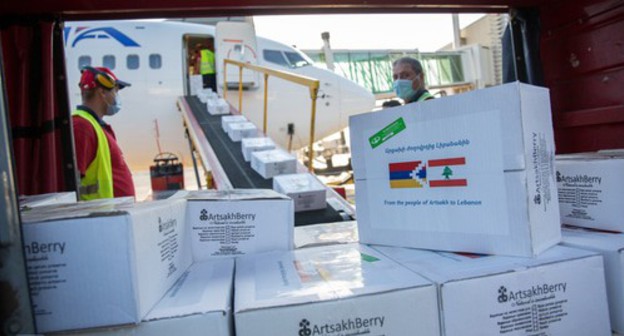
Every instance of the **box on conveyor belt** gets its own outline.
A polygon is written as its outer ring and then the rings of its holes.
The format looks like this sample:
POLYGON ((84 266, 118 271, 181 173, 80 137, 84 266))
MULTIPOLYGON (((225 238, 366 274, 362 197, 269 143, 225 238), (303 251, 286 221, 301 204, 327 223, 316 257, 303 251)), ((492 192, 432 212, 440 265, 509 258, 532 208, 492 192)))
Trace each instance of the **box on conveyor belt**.
POLYGON ((359 244, 348 244, 301 249, 288 252, 273 252, 239 257, 236 262, 234 315, 236 334, 240 336, 263 335, 439 335, 438 303, 435 286, 429 281, 420 277, 377 252, 359 244))
POLYGON ((298 174, 288 174, 275 176, 273 179, 273 189, 278 192, 286 195, 293 199, 295 212, 299 212, 306 211, 324 209, 327 207, 326 198, 326 188, 324 184, 319 181, 316 177, 309 173, 300 173, 298 174))
POLYGON ((195 263, 191 266, 169 290, 148 315, 138 324, 95 329, 89 329, 60 335, 73 336, 91 335, 96 336, 167 336, 174 335, 197 336, 209 335, 213 336, 234 336, 233 329, 232 308, 234 259, 221 259, 195 263))
POLYGON ((394 247, 374 246, 377 250, 417 273, 438 284, 438 295, 440 303, 442 334, 448 336, 515 335, 601 335, 610 336, 609 315, 605 287, 604 271, 602 257, 596 253, 557 245, 534 258, 529 258, 463 254, 394 247))
POLYGON ((203 79, 201 75, 191 75, 190 78, 191 95, 195 95, 197 96, 202 89, 203 91, 203 79))
POLYGON ((216 97, 216 95, 214 96, 209 98, 206 103, 207 105, 207 109, 209 114, 214 115, 230 114, 230 109, 229 105, 225 99, 216 97))
POLYGON ((234 189, 221 191, 203 191, 191 192, 187 199, 187 220, 194 260, 199 261, 205 260, 215 257, 233 257, 245 254, 276 250, 289 250, 293 248, 294 213, 292 199, 268 189, 234 189))
POLYGON ((601 253, 604 259, 605 272, 607 292, 612 330, 620 334, 624 334, 624 234, 618 233, 602 232, 583 229, 576 229, 564 228, 562 231, 562 245, 584 249, 601 253))
POLYGON ((77 197, 75 192, 60 192, 58 193, 50 193, 35 195, 19 195, 19 206, 22 211, 28 208, 41 207, 39 206, 55 205, 77 203, 77 197))
POLYGON ((556 160, 556 176, 559 196, 561 223, 571 225, 613 231, 624 232, 624 156, 611 156, 595 154, 581 155, 570 155, 558 156, 556 160))
POLYGON ((294 234, 294 238, 295 248, 312 247, 316 246, 342 244, 353 243, 358 243, 359 241, 356 221, 344 221, 342 222, 326 223, 310 225, 304 225, 295 227, 294 234))
POLYGON ((256 127, 253 123, 249 122, 242 122, 240 123, 230 123, 227 125, 228 129, 228 134, 231 140, 235 142, 240 142, 243 138, 258 137, 258 131, 256 127))
POLYGON ((251 167, 265 179, 271 178, 278 175, 287 174, 292 174, 296 173, 297 165, 295 156, 292 155, 281 149, 273 149, 275 150, 258 151, 252 152, 251 159, 251 167))
POLYGON ((495 87, 350 117, 351 146, 356 190, 356 208, 361 242, 384 245, 519 256, 535 256, 560 241, 560 226, 554 167, 554 145, 548 89, 517 83, 512 83, 495 87))
POLYGON ((186 241, 185 217, 186 201, 182 200, 133 203, 113 199, 37 208, 23 213, 24 246, 34 312, 38 333, 132 323, 137 323, 147 314, 192 262, 190 246, 186 241))
POLYGON ((227 124, 233 123, 248 122, 247 118, 241 115, 228 115, 230 116, 225 116, 221 117, 221 122, 222 128, 227 134, 229 129, 227 124))
POLYGON ((241 140, 241 146, 244 159, 247 162, 251 161, 251 153, 257 151, 261 151, 275 149, 276 147, 275 143, 271 139, 267 137, 254 137, 252 138, 246 138, 241 140))

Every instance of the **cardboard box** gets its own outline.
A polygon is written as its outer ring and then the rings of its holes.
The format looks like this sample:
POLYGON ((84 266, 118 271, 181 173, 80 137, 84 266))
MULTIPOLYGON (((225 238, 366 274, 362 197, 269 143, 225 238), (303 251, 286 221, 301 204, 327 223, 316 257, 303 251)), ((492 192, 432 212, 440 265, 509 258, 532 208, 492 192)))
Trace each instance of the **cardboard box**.
POLYGON ((604 258, 606 285, 612 329, 620 334, 624 334, 624 234, 601 232, 579 229, 568 229, 562 229, 562 245, 580 248, 601 253, 604 258))
POLYGON ((38 332, 46 332, 139 322, 160 299, 192 262, 190 250, 186 242, 185 217, 186 202, 182 200, 122 204, 113 198, 107 206, 106 201, 83 202, 64 206, 36 208, 22 214, 25 254, 27 263, 31 294, 38 332))
POLYGON ((203 79, 201 75, 191 75, 190 77, 190 81, 191 95, 198 95, 198 94, 203 88, 203 79))
POLYGON ((49 205, 55 205, 76 203, 77 201, 76 192, 60 192, 58 193, 51 193, 35 195, 19 195, 19 206, 21 211, 25 210, 25 209, 49 205))
POLYGON ((256 127, 253 123, 249 122, 243 122, 239 123, 229 123, 227 127, 228 127, 228 134, 231 140, 235 142, 240 142, 243 138, 257 137, 258 131, 256 127))
POLYGON ((442 334, 447 336, 518 335, 610 335, 609 315, 606 298, 602 257, 596 253, 560 246, 553 247, 535 258, 471 255, 392 247, 375 246, 377 250, 417 273, 437 283, 440 303, 442 334))
POLYGON ((595 154, 577 157, 564 156, 556 159, 557 181, 559 196, 561 223, 571 225, 613 231, 624 232, 624 157, 610 157, 595 154))
POLYGON ((256 137, 252 138, 248 138, 242 139, 241 144, 242 151, 244 159, 247 162, 251 161, 251 153, 257 151, 262 151, 275 149, 276 147, 275 143, 271 139, 267 137, 256 137))
POLYGON ((210 115, 216 115, 229 114, 230 112, 230 107, 228 103, 222 98, 218 98, 215 93, 214 95, 210 97, 207 101, 207 109, 210 115))
POLYGON ((292 174, 296 173, 296 158, 292 155, 281 149, 252 152, 251 161, 251 167, 259 174, 266 179, 279 175, 286 174, 292 174))
POLYGON ((294 228, 294 238, 295 248, 299 248, 328 245, 354 243, 358 243, 359 240, 356 221, 346 221, 340 222, 298 226, 294 228))
POLYGON ((221 119, 222 129, 223 127, 224 132, 228 133, 229 127, 227 126, 231 123, 233 123, 248 122, 247 118, 241 115, 233 115, 229 116, 223 116, 221 119))
POLYGON ((518 83, 512 83, 495 87, 366 114, 350 117, 351 146, 356 190, 356 208, 361 242, 384 245, 519 256, 535 256, 560 241, 560 222, 554 170, 554 146, 548 89, 518 83))
POLYGON ((237 336, 265 335, 440 335, 435 287, 427 280, 418 276, 389 259, 363 245, 350 244, 302 249, 289 252, 278 252, 244 256, 237 259, 235 281, 235 328, 237 336))
POLYGON ((294 213, 292 200, 271 190, 259 189, 235 189, 222 191, 201 191, 193 192, 188 196, 187 213, 187 221, 190 231, 193 256, 195 261, 201 261, 216 257, 229 257, 274 250, 289 250, 293 248, 294 213))
POLYGON ((219 259, 193 264, 180 278, 140 324, 97 329, 89 329, 78 332, 66 333, 62 335, 124 336, 160 336, 181 335, 190 336, 194 335, 233 336, 232 302, 234 259, 219 259))
POLYGON ((308 173, 301 173, 299 174, 290 174, 275 176, 273 180, 273 189, 278 192, 286 195, 293 199, 295 212, 309 211, 312 210, 324 209, 327 207, 326 198, 326 187, 315 177, 308 173))

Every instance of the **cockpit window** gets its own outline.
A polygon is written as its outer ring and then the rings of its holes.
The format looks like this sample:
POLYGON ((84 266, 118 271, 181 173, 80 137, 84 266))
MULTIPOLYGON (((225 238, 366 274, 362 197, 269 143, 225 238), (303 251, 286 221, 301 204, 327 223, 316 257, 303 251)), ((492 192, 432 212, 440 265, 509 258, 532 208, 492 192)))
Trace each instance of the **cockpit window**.
POLYGON ((272 50, 267 49, 263 50, 263 56, 266 61, 272 63, 280 65, 280 66, 289 67, 290 65, 286 59, 284 57, 281 51, 277 50, 272 50))
POLYGON ((284 53, 289 62, 291 67, 296 68, 302 67, 305 66, 312 64, 311 63, 298 53, 294 52, 285 51, 284 53))

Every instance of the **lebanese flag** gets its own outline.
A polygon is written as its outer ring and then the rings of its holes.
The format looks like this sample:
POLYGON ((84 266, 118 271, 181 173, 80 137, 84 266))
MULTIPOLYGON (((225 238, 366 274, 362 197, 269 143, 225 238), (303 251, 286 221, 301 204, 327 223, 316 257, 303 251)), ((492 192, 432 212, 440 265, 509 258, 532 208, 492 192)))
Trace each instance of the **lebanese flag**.
POLYGON ((463 178, 457 178, 458 172, 461 176, 462 168, 466 165, 466 161, 465 157, 457 157, 455 158, 449 158, 430 160, 428 161, 427 165, 429 169, 428 173, 429 181, 429 186, 433 188, 438 187, 467 187, 467 179, 463 178))

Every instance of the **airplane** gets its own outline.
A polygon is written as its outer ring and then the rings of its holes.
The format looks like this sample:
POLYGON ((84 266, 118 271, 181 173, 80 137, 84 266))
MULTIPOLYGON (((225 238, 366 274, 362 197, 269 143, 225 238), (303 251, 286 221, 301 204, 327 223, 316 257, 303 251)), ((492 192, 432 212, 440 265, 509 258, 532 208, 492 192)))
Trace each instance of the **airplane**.
MULTIPOLYGON (((128 163, 133 171, 146 171, 159 150, 174 153, 186 165, 191 163, 191 156, 188 142, 184 135, 182 119, 176 105, 177 97, 190 94, 189 56, 197 43, 214 42, 218 90, 223 95, 223 59, 228 58, 312 77, 320 81, 316 115, 315 141, 348 127, 349 115, 371 111, 375 104, 374 96, 369 90, 328 70, 314 66, 313 61, 299 50, 276 41, 256 36, 252 24, 245 22, 219 22, 216 26, 163 20, 112 21, 84 21, 68 22, 64 29, 65 50, 71 107, 79 105, 81 101, 78 83, 81 69, 87 66, 104 66, 109 68, 122 80, 129 82, 133 85, 121 91, 122 111, 113 117, 105 119, 113 128, 128 163), (156 127, 158 128, 160 146, 156 138, 156 127)), ((268 84, 268 136, 285 149, 290 141, 293 150, 307 146, 309 142, 311 100, 308 88, 271 77, 268 84), (295 132, 289 136, 289 129, 295 132)), ((242 113, 261 130, 263 117, 264 83, 263 75, 243 70, 244 85, 242 113)), ((238 109, 238 67, 229 65, 227 69, 227 100, 238 109)))

